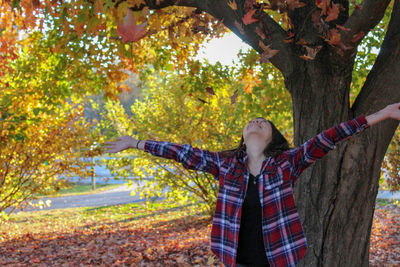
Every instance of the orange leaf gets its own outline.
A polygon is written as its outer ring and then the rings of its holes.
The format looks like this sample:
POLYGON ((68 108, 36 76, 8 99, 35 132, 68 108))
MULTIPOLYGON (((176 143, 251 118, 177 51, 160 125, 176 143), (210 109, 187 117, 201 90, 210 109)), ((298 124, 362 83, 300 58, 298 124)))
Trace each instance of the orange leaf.
POLYGON ((231 0, 233 1, 228 1, 228 5, 232 8, 230 9, 237 10, 237 5, 235 1, 236 0, 231 0))
POLYGON ((332 29, 328 32, 328 38, 325 38, 326 41, 330 44, 334 46, 340 44, 341 42, 341 36, 339 32, 336 28, 332 29))
POLYGON ((319 51, 322 49, 322 46, 317 46, 315 47, 306 47, 307 53, 307 55, 303 55, 299 57, 305 60, 314 60, 319 51))
POLYGON ((307 45, 308 44, 307 41, 306 42, 303 38, 299 38, 301 39, 295 43, 298 45, 307 45))
POLYGON ((264 40, 265 38, 266 40, 266 36, 264 32, 258 27, 256 27, 255 32, 258 33, 256 34, 260 36, 260 38, 264 40))
POLYGON ((302 2, 299 2, 299 0, 286 0, 287 5, 289 8, 289 10, 293 11, 294 9, 299 8, 306 6, 306 4, 302 2))
POLYGON ((332 4, 332 6, 328 11, 328 15, 325 20, 327 22, 335 20, 338 18, 340 11, 338 5, 334 4, 332 4))
POLYGON ((316 3, 317 7, 321 8, 322 10, 322 14, 326 15, 330 5, 330 0, 316 0, 316 3))
POLYGON ((306 55, 303 55, 299 57, 303 59, 304 60, 308 60, 306 61, 311 60, 312 60, 314 59, 306 55))

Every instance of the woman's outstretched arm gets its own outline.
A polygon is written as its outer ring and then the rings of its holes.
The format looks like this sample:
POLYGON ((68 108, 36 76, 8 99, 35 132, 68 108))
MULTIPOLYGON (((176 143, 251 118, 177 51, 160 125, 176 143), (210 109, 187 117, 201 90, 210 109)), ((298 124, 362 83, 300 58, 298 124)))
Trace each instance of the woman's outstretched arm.
POLYGON ((220 162, 220 157, 218 152, 211 152, 207 150, 196 148, 188 144, 181 145, 169 142, 148 140, 144 141, 135 139, 129 136, 123 136, 112 142, 104 142, 106 150, 103 152, 110 153, 115 153, 131 148, 136 148, 152 154, 152 155, 174 160, 181 163, 185 168, 190 169, 207 172, 213 174, 218 181, 220 162))
POLYGON ((394 103, 375 113, 367 116, 363 115, 363 114, 349 121, 341 123, 333 127, 323 131, 316 136, 310 139, 300 146, 287 151, 281 154, 282 157, 287 159, 291 166, 292 172, 292 179, 296 180, 303 171, 318 159, 319 159, 326 155, 329 151, 335 149, 336 145, 345 140, 346 140, 375 124, 386 119, 392 118, 390 119, 400 120, 400 103, 394 103))

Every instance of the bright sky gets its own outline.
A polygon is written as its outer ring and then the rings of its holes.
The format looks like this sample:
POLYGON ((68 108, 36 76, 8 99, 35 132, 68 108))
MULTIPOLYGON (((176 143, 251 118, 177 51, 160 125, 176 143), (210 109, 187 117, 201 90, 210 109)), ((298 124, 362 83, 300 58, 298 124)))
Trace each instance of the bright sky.
POLYGON ((218 60, 222 65, 231 65, 233 60, 237 62, 237 54, 242 47, 243 52, 244 51, 251 47, 245 43, 238 37, 233 33, 227 33, 221 38, 217 39, 213 39, 205 45, 205 48, 200 50, 196 58, 199 59, 206 58, 211 64, 215 64, 218 60))

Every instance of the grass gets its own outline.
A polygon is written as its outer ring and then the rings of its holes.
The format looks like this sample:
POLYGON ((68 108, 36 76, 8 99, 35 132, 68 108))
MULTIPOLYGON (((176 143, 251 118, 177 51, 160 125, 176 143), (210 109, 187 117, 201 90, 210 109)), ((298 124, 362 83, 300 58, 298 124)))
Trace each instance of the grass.
POLYGON ((380 206, 396 206, 400 208, 400 201, 397 199, 376 199, 376 204, 380 206))
POLYGON ((86 194, 90 194, 97 193, 113 189, 121 186, 124 184, 96 184, 96 189, 92 191, 92 185, 90 184, 76 183, 71 183, 69 187, 68 188, 62 189, 55 194, 51 195, 39 195, 39 197, 49 197, 68 196, 86 194))
POLYGON ((152 201, 99 207, 90 207, 70 208, 50 210, 41 210, 30 212, 21 212, 10 214, 9 220, 0 224, 0 232, 7 232, 10 238, 13 235, 18 236, 28 233, 63 232, 71 230, 71 227, 79 228, 83 227, 85 228, 89 225, 98 225, 119 223, 140 222, 140 224, 146 221, 152 222, 162 219, 174 220, 186 215, 192 215, 197 214, 200 216, 207 216, 200 210, 203 210, 202 205, 189 203, 184 204, 170 203, 165 200, 158 201, 150 202, 152 201))

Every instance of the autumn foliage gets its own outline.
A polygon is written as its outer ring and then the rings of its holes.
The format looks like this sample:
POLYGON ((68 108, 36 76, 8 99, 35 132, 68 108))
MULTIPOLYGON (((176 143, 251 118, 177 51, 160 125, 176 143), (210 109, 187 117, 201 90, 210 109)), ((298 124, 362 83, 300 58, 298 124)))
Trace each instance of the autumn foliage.
POLYGON ((8 15, 8 20, 2 16, 0 22, 0 26, 4 31, 0 37, 1 47, 1 54, 0 111, 0 212, 3 218, 14 209, 28 203, 38 195, 52 193, 63 187, 63 182, 59 178, 73 173, 83 175, 85 171, 86 162, 79 159, 95 152, 89 150, 89 146, 94 142, 90 133, 90 125, 83 116, 84 112, 84 105, 81 97, 76 97, 76 91, 79 86, 84 86, 90 90, 102 83, 91 71, 85 71, 83 75, 76 76, 85 68, 84 64, 71 64, 73 60, 54 52, 49 48, 56 41, 36 31, 21 41, 18 37, 22 33, 17 30, 26 30, 36 22, 32 17, 19 16, 18 12, 14 12, 8 3, 1 2, 2 13, 8 15))

